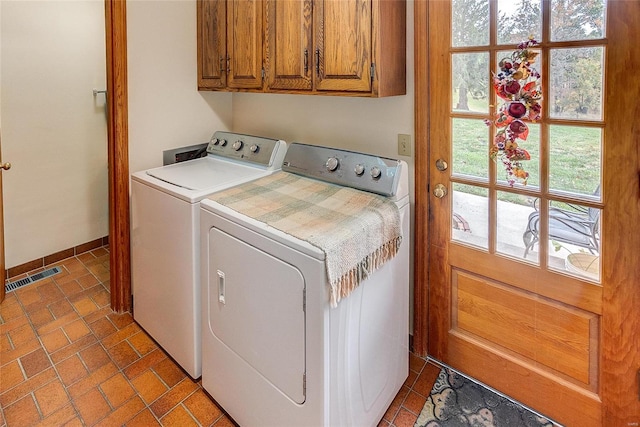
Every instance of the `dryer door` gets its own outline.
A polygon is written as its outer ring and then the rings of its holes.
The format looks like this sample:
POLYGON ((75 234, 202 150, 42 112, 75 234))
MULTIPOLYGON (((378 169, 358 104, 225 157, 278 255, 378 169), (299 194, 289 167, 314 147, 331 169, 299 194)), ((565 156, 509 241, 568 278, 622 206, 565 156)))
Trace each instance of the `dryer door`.
MULTIPOLYGON (((303 275, 297 268, 218 229, 212 227, 209 232, 209 256, 207 304, 209 332, 226 345, 218 347, 234 353, 292 400, 298 403, 305 403, 304 377, 305 373, 305 322, 304 299, 305 284, 303 275)), ((215 369, 227 369, 224 365, 215 369)))

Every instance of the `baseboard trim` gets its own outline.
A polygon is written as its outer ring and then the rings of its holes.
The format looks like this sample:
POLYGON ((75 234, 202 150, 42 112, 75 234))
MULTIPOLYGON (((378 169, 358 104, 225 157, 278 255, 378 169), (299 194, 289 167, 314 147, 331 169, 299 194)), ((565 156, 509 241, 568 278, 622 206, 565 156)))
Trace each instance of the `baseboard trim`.
POLYGON ((63 250, 54 253, 35 260, 33 260, 5 270, 5 276, 7 280, 12 278, 39 268, 41 268, 64 259, 90 251, 109 244, 109 236, 106 236, 63 250))

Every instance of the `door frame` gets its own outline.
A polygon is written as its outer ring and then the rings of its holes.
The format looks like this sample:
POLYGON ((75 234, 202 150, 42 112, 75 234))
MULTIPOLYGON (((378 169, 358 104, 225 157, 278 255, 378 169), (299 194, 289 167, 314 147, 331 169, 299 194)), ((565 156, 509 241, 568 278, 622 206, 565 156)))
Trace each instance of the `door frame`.
MULTIPOLYGON (((606 206, 615 214, 602 219, 602 235, 617 236, 617 241, 603 249, 603 308, 601 325, 600 396, 602 403, 602 419, 617 425, 638 425, 640 413, 640 346, 638 339, 640 328, 640 316, 633 315, 640 303, 640 265, 632 248, 640 248, 640 233, 628 229, 640 221, 640 191, 638 170, 640 170, 640 126, 635 119, 640 113, 637 95, 640 91, 640 82, 629 79, 624 72, 640 67, 640 48, 628 41, 640 39, 640 8, 636 2, 608 1, 607 29, 617 28, 607 35, 607 52, 606 81, 628 81, 628 89, 622 93, 612 93, 609 87, 605 88, 605 111, 616 112, 605 117, 607 124, 606 139, 610 141, 635 141, 637 150, 617 153, 612 143, 605 147, 604 160, 622 166, 615 182, 605 176, 603 193, 619 197, 607 197, 606 206)), ((428 313, 430 245, 421 242, 429 242, 429 176, 431 162, 429 152, 429 105, 431 92, 429 88, 430 73, 428 28, 430 3, 439 0, 415 1, 414 7, 415 49, 415 195, 414 316, 413 350, 417 355, 428 356, 428 313)), ((437 249, 447 252, 446 247, 437 249)))
POLYGON ((428 262, 430 253, 428 244, 419 244, 419 242, 429 242, 428 220, 429 216, 429 151, 430 147, 428 139, 429 125, 429 101, 430 97, 429 82, 430 72, 428 58, 428 13, 429 1, 415 1, 414 6, 414 70, 415 80, 414 84, 415 150, 415 185, 414 272, 414 317, 413 352, 421 356, 427 356, 428 342, 428 287, 429 273, 428 262))
MULTIPOLYGON (((0 277, 2 281, 0 283, 0 303, 4 302, 5 296, 6 271, 5 268, 4 235, 3 201, 2 174, 4 170, 0 168, 0 277)), ((1 141, 1 136, 0 139, 0 163, 2 162, 1 141)))
POLYGON ((106 59, 107 69, 108 143, 109 219, 110 271, 111 309, 119 314, 131 310, 131 275, 130 252, 129 179, 128 137, 128 110, 126 0, 105 0, 106 59))

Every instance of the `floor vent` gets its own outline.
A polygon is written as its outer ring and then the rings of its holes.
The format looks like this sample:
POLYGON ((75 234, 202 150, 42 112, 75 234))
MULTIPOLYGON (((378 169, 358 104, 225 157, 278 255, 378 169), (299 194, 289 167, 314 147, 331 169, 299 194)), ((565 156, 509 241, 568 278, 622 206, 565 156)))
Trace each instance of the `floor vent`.
POLYGON ((5 285, 5 292, 9 292, 40 280, 54 275, 60 273, 62 270, 58 267, 53 267, 38 273, 30 275, 25 278, 14 281, 9 283, 5 285))

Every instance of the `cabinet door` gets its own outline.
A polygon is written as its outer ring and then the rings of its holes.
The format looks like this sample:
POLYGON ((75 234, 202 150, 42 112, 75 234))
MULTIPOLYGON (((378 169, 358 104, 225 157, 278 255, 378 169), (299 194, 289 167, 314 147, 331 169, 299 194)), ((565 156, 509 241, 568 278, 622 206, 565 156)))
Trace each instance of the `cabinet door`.
POLYGON ((227 84, 228 88, 249 89, 262 89, 263 35, 263 25, 262 21, 263 9, 263 2, 259 0, 227 0, 227 84))
POLYGON ((316 38, 316 90, 344 91, 358 91, 367 92, 371 91, 371 52, 372 0, 315 0, 314 5, 314 23, 316 38))
POLYGON ((312 53, 312 0, 268 0, 266 8, 267 41, 266 48, 266 61, 267 85, 269 89, 311 90, 312 86, 311 77, 313 51, 312 53))
POLYGON ((199 0, 197 4, 198 46, 198 86, 200 89, 207 88, 226 88, 226 0, 199 0))

